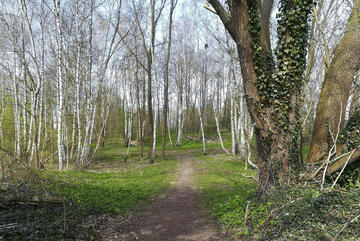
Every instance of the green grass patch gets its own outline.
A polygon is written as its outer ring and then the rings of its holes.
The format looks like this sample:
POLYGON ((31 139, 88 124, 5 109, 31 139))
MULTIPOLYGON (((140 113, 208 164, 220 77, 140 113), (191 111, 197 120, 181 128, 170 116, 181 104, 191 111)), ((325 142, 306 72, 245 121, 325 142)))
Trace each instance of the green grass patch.
MULTIPOLYGON (((125 149, 116 142, 106 143, 105 149, 100 149, 95 162, 91 165, 91 169, 79 171, 54 171, 50 168, 46 171, 36 172, 29 169, 16 168, 14 172, 15 176, 11 178, 17 188, 20 199, 35 200, 34 203, 22 202, 9 202, 1 203, 2 193, 0 191, 0 224, 16 224, 13 228, 0 229, 0 239, 9 240, 55 240, 101 240, 102 227, 106 224, 107 217, 114 217, 120 226, 128 216, 144 207, 144 204, 154 198, 167 189, 175 178, 175 172, 178 162, 169 156, 166 160, 157 161, 153 164, 149 164, 148 160, 140 162, 136 157, 136 151, 132 150, 134 154, 125 163, 123 159, 125 149)), ((5 192, 5 197, 9 195, 5 192)))
POLYGON ((123 168, 122 171, 106 173, 105 172, 71 171, 58 172, 54 171, 43 172, 42 177, 49 181, 47 187, 49 191, 65 197, 74 202, 89 208, 103 212, 110 212, 124 215, 128 211, 138 207, 144 202, 149 200, 167 188, 175 177, 174 175, 177 162, 174 160, 167 160, 165 161, 157 162, 152 165, 141 163, 128 163, 127 168, 123 168))
POLYGON ((256 186, 256 181, 250 178, 244 176, 256 176, 256 172, 254 171, 244 169, 244 163, 238 160, 234 157, 228 157, 224 155, 217 155, 215 156, 211 156, 203 157, 201 162, 197 163, 197 170, 196 181, 197 185, 201 190, 203 194, 203 204, 210 210, 211 214, 217 218, 228 230, 239 231, 243 225, 246 206, 248 198, 254 193, 256 186))
POLYGON ((210 210, 211 214, 221 222, 226 230, 231 231, 242 240, 360 240, 360 214, 360 192, 358 186, 345 189, 331 190, 327 188, 320 192, 318 186, 306 185, 296 185, 276 189, 269 197, 258 197, 255 192, 256 184, 255 180, 242 176, 256 176, 256 171, 245 171, 243 163, 225 155, 203 157, 197 165, 196 181, 203 194, 203 203, 210 210), (248 212, 245 226, 245 210, 248 205, 248 212))

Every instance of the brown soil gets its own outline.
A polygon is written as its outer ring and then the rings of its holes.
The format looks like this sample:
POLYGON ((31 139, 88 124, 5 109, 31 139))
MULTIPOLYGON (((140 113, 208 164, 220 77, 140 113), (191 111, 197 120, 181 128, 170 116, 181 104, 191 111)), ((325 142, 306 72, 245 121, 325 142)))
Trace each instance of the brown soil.
POLYGON ((187 156, 183 156, 178 158, 181 165, 178 171, 178 176, 173 189, 164 197, 160 197, 151 204, 141 216, 133 217, 125 223, 121 225, 123 230, 119 234, 119 230, 104 230, 107 235, 103 240, 122 240, 131 241, 135 240, 148 241, 205 241, 230 240, 219 233, 215 224, 208 213, 200 206, 199 194, 192 184, 192 177, 194 173, 194 169, 192 165, 191 157, 187 156))

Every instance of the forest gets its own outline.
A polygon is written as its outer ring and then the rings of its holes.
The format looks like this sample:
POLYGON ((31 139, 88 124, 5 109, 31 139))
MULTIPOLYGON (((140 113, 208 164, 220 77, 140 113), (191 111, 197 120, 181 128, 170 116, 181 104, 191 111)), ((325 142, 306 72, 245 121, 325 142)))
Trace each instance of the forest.
POLYGON ((155 241, 300 240, 360 240, 360 0, 1 0, 0 8, 0 240, 130 240, 155 241))

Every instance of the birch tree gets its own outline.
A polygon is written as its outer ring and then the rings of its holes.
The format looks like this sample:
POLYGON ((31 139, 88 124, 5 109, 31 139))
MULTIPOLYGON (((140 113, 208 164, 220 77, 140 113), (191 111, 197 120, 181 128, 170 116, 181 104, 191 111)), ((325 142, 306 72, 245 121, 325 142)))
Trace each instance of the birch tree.
MULTIPOLYGON (((165 62, 164 79, 164 97, 163 114, 163 118, 162 137, 163 135, 162 144, 162 158, 165 158, 165 154, 166 144, 167 134, 166 136, 168 122, 167 120, 169 112, 169 100, 168 96, 169 82, 169 65, 171 53, 172 35, 173 16, 174 14, 175 8, 177 4, 177 0, 170 0, 169 22, 168 33, 168 41, 166 58, 165 62)), ((170 140, 171 142, 171 137, 169 133, 170 140)))

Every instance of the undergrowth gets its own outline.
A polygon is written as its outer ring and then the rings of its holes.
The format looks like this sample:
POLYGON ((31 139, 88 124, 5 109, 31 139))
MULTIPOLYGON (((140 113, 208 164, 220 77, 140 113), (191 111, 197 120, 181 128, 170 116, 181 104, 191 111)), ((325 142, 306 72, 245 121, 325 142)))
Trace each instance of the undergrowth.
MULTIPOLYGON (((100 221, 104 215, 115 216, 119 223, 129 215, 143 207, 145 202, 149 201, 160 193, 166 190, 174 179, 177 164, 175 160, 168 159, 164 161, 159 161, 152 164, 131 160, 114 169, 111 173, 100 169, 89 171, 43 171, 38 174, 34 173, 33 178, 28 178, 29 174, 23 175, 19 173, 13 180, 17 180, 17 194, 8 193, 8 189, 0 190, 0 240, 100 240, 98 225, 102 225, 100 221), (34 185, 34 177, 39 184, 34 185)), ((106 159, 105 161, 112 162, 112 160, 106 159)), ((111 171, 108 167, 107 171, 111 171)))
POLYGON ((226 230, 237 232, 244 222, 245 208, 248 200, 254 193, 256 186, 256 181, 251 176, 255 177, 256 173, 251 170, 245 171, 243 162, 233 157, 229 157, 222 155, 218 155, 216 156, 209 156, 203 157, 197 165, 197 169, 196 182, 203 195, 203 204, 210 210, 211 214, 219 220, 224 226, 226 230))
POLYGON ((243 163, 231 157, 220 155, 215 158, 211 157, 202 158, 202 168, 198 168, 196 181, 203 194, 203 202, 210 210, 212 215, 216 217, 222 224, 225 230, 229 231, 244 240, 360 240, 360 193, 359 186, 333 190, 325 189, 321 192, 318 186, 300 185, 278 189, 268 197, 264 198, 258 197, 255 192, 256 182, 250 178, 243 177, 257 174, 252 171, 245 171, 243 163))

